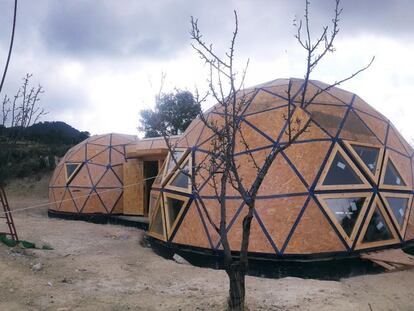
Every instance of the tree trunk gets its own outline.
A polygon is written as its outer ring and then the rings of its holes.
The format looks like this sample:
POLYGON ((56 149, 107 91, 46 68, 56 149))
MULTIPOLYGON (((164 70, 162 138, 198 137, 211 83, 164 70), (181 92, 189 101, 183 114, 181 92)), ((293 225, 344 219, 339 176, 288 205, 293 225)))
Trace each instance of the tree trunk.
POLYGON ((229 295, 228 304, 229 310, 234 311, 244 311, 245 299, 245 269, 242 264, 238 261, 232 263, 228 269, 226 269, 227 275, 228 273, 230 287, 229 288, 229 295))

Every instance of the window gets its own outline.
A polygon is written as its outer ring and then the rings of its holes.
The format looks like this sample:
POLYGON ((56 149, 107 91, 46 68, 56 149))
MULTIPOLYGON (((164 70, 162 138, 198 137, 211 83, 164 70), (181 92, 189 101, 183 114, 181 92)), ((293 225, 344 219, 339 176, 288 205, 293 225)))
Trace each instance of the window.
POLYGON ((165 175, 168 175, 173 169, 176 166, 176 162, 179 163, 182 157, 183 156, 185 151, 183 150, 176 150, 172 153, 174 154, 174 158, 170 155, 168 159, 168 164, 165 175), (174 160, 175 158, 175 162, 174 160))
POLYGON ((363 243, 372 242, 376 242, 380 241, 389 240, 393 238, 393 237, 387 224, 383 216, 378 208, 379 207, 376 207, 374 213, 373 213, 363 239, 363 243))
POLYGON ((151 219, 150 223, 149 234, 155 237, 160 239, 165 240, 165 229, 164 222, 163 207, 163 203, 161 198, 160 198, 157 203, 154 212, 153 216, 151 219))
POLYGON ((386 199, 393 213, 393 214, 401 228, 402 227, 404 220, 405 213, 407 209, 409 200, 408 198, 388 197, 386 199))
POLYGON ((182 170, 178 170, 178 174, 174 177, 171 183, 172 186, 182 188, 187 189, 189 185, 189 178, 187 174, 189 173, 189 165, 188 160, 185 165, 180 169, 182 170))
POLYGON ((357 154, 372 173, 375 174, 377 169, 380 150, 379 148, 369 147, 368 146, 352 145, 353 148, 357 154))
POLYGON ((403 180, 401 176, 390 159, 388 159, 387 164, 386 171, 384 177, 384 185, 399 186, 406 186, 406 184, 403 180))
POLYGON ((175 227, 178 221, 178 220, 189 200, 189 198, 187 197, 181 196, 174 194, 168 193, 164 193, 165 203, 164 203, 166 215, 168 235, 172 235, 171 234, 175 227))
POLYGON ((359 192, 355 193, 324 194, 315 195, 318 200, 337 229, 337 230, 342 236, 344 240, 348 243, 349 247, 353 246, 356 237, 369 204, 371 196, 371 193, 365 192, 359 192))
POLYGON ((338 198, 324 199, 327 205, 333 213, 336 219, 343 229, 350 238, 354 228, 361 210, 364 205, 366 198, 362 197, 354 197, 352 198, 338 198))
POLYGON ((67 183, 70 183, 72 179, 76 176, 77 173, 80 169, 82 165, 82 163, 66 163, 66 179, 67 183))
POLYGON ((363 184, 362 180, 361 180, 341 154, 337 153, 334 158, 323 182, 323 185, 346 185, 359 184, 363 184))

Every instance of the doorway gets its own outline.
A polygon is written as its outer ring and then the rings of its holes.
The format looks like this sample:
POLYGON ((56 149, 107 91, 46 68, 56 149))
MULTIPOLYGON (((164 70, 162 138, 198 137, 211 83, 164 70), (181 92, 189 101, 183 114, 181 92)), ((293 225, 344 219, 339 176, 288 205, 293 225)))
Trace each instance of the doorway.
POLYGON ((144 215, 147 216, 149 211, 149 204, 151 188, 156 176, 158 175, 158 171, 159 169, 158 165, 158 161, 144 161, 143 165, 144 171, 144 177, 145 181, 144 188, 144 215))

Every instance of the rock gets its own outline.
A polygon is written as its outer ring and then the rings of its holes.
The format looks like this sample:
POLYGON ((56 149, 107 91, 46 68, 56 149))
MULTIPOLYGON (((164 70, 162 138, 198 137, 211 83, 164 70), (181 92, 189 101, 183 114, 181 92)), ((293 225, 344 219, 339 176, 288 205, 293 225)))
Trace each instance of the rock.
POLYGON ((176 254, 174 254, 173 258, 175 262, 176 262, 180 264, 190 265, 190 263, 182 257, 180 255, 176 254))
POLYGON ((51 287, 53 286, 53 283, 49 281, 47 284, 50 288, 51 287))
POLYGON ((31 268, 32 271, 37 272, 43 269, 43 265, 39 262, 39 263, 34 264, 31 268))

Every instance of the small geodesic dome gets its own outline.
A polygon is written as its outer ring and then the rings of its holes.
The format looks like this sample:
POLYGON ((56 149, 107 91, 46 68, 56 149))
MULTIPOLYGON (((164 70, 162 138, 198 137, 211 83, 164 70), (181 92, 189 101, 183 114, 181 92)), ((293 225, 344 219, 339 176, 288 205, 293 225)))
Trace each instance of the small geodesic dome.
MULTIPOLYGON (((413 185, 413 150, 389 120, 356 95, 338 88, 333 88, 319 95, 313 103, 303 109, 302 113, 310 119, 310 128, 290 147, 278 155, 264 181, 258 195, 251 230, 249 249, 250 254, 281 257, 348 255, 363 250, 405 245, 414 240, 414 215, 412 211, 413 185)), ((170 155, 152 188, 150 204, 151 214, 149 234, 161 243, 192 250, 216 251, 221 249, 220 238, 211 223, 219 227, 220 210, 210 174, 202 169, 196 175, 196 182, 199 186, 199 197, 194 193, 188 177, 180 173, 170 155)), ((286 144, 287 89, 290 82, 295 107, 300 106, 299 94, 304 80, 294 79, 280 79, 242 91, 247 100, 240 116, 243 120, 241 131, 258 164, 262 163, 273 144, 286 144)), ((179 160, 178 165, 194 174, 194 169, 209 161, 213 134, 200 119, 195 119, 179 140, 176 156, 179 160)), ((230 247, 235 251, 239 251, 242 237, 242 220, 248 209, 235 189, 228 187, 227 200, 227 228, 230 247)), ((257 171, 239 138, 237 145, 237 164, 246 185, 254 179, 257 171)), ((310 81, 307 100, 328 85, 317 81, 310 81)), ((214 107, 205 114, 206 118, 220 122, 220 108, 214 107)))
POLYGON ((98 214, 120 214, 123 210, 123 165, 126 161, 125 152, 126 145, 136 142, 136 136, 117 134, 108 134, 103 135, 92 136, 69 150, 57 166, 50 181, 49 188, 49 197, 51 204, 49 208, 49 213, 62 215, 67 214, 85 215, 98 214))

